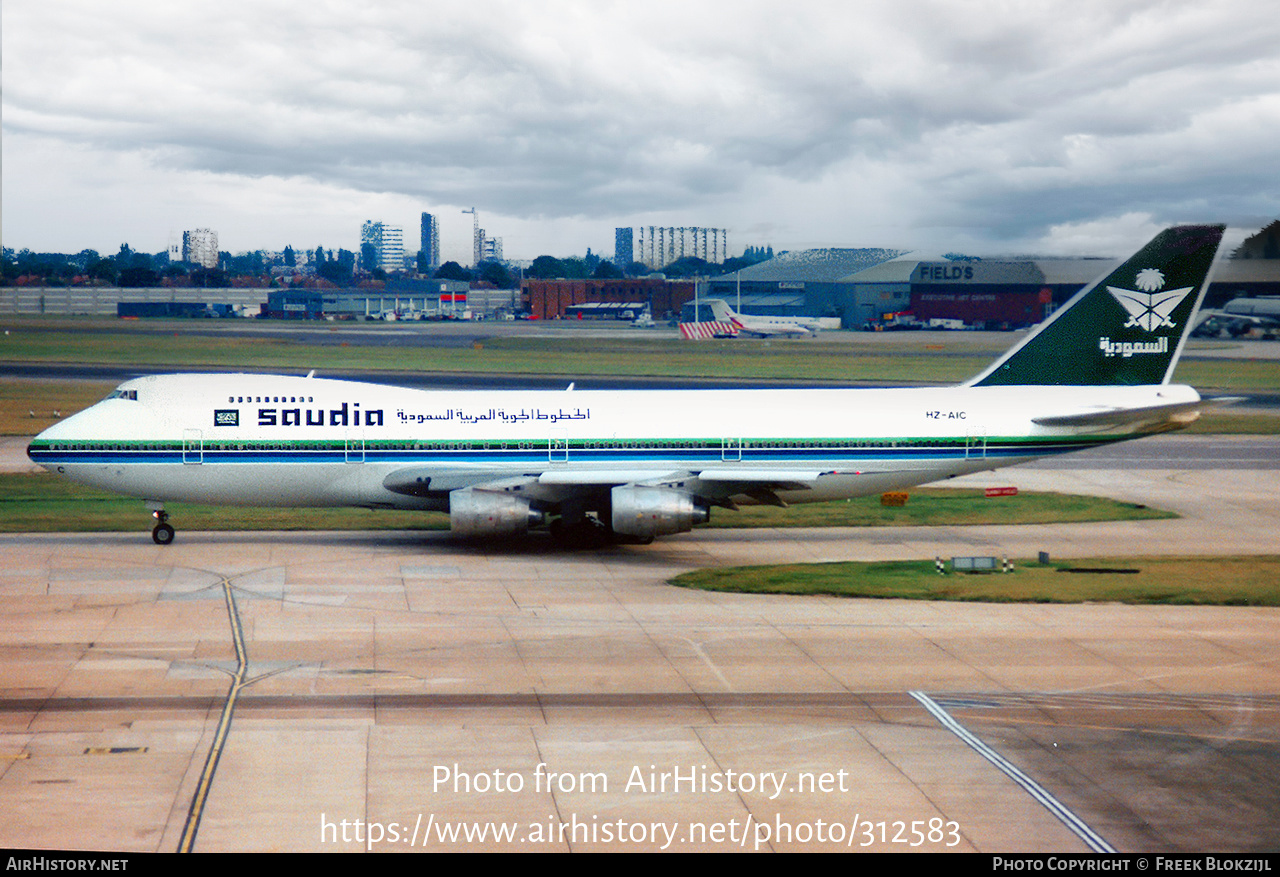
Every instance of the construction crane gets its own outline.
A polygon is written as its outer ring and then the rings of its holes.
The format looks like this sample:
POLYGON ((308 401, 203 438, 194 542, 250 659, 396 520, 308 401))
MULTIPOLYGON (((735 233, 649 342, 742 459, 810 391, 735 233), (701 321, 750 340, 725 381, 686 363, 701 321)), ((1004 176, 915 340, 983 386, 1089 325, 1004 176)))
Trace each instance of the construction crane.
POLYGON ((465 214, 470 213, 473 217, 473 266, 478 265, 481 260, 482 250, 482 244, 480 230, 478 223, 478 213, 474 207, 460 211, 465 214))

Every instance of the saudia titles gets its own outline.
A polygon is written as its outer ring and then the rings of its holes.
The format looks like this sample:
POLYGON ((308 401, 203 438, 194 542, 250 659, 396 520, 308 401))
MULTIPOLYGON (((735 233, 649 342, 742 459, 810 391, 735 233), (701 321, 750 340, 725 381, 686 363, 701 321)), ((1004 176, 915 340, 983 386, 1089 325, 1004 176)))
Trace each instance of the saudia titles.
POLYGON ((361 412, 359 402, 351 403, 343 402, 340 408, 328 410, 327 422, 325 409, 277 408, 258 408, 258 426, 262 427, 283 426, 287 427, 382 426, 384 422, 383 409, 371 409, 361 412))

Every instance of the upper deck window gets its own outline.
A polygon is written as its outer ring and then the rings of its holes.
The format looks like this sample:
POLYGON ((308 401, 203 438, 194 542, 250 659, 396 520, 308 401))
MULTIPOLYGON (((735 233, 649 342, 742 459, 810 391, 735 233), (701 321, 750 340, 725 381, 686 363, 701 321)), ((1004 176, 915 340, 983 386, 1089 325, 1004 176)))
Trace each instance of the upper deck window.
POLYGON ((106 398, 107 400, 112 399, 124 399, 137 401, 137 390, 133 389, 115 388, 106 398))

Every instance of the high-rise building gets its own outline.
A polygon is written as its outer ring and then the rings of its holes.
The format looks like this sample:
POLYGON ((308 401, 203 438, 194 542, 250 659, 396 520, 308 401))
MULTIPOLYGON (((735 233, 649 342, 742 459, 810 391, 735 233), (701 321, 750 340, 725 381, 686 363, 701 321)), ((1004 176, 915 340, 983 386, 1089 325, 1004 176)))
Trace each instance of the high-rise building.
POLYGON ((433 215, 425 212, 421 214, 420 235, 420 244, 419 251, 423 253, 426 261, 425 267, 428 271, 433 271, 440 266, 439 241, 439 226, 438 219, 433 215))
POLYGON ((624 269, 634 261, 634 233, 631 227, 622 228, 615 228, 615 251, 613 263, 619 268, 624 269))
POLYGON ((361 237, 362 251, 365 244, 373 246, 375 265, 365 265, 366 271, 378 266, 385 271, 403 271, 404 258, 403 229, 380 222, 367 221, 362 224, 361 237))
POLYGON ((503 261, 503 238, 491 238, 484 235, 482 229, 481 242, 481 261, 495 261, 499 262, 503 261))
POLYGON ((700 227, 662 227, 649 226, 633 228, 617 228, 615 232, 615 264, 624 267, 632 261, 638 261, 655 270, 659 270, 670 263, 686 257, 697 257, 714 264, 722 263, 728 256, 727 229, 700 227), (622 261, 624 253, 628 255, 626 262, 622 261))
POLYGON ((212 269, 217 267, 218 261, 218 237, 216 231, 209 229, 196 229, 183 232, 182 255, 182 261, 198 264, 206 268, 212 269))

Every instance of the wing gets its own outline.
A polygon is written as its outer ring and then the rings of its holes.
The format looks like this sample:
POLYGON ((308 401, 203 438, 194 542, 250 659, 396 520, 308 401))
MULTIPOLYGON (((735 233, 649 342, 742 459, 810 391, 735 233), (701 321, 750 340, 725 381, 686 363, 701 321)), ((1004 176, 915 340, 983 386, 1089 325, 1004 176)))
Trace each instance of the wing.
MULTIPOLYGON (((591 469, 548 466, 541 471, 510 475, 489 470, 448 471, 437 467, 404 467, 386 476, 381 485, 392 493, 417 499, 424 508, 454 509, 465 507, 453 494, 466 493, 466 508, 508 517, 529 511, 543 515, 571 517, 594 511, 602 522, 612 517, 616 528, 618 506, 633 507, 642 492, 646 503, 656 504, 660 513, 683 506, 738 508, 735 499, 747 499, 764 504, 786 506, 779 494, 811 490, 825 472, 815 469, 761 469, 742 466, 722 465, 695 469, 591 469)), ((462 531, 474 531, 475 526, 462 523, 462 531)))

